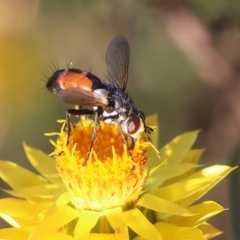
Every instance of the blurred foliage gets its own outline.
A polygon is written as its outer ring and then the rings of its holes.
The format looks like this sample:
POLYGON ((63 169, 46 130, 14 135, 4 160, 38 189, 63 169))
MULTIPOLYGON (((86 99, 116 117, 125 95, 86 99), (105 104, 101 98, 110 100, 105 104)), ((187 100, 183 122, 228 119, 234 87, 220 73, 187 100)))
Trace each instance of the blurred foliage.
MULTIPOLYGON (((230 182, 229 186, 231 199, 231 208, 230 210, 232 219, 231 220, 231 224, 233 227, 233 232, 235 239, 239 239, 240 233, 240 210, 239 206, 240 198, 240 190, 239 192, 240 186, 240 172, 239 168, 230 176, 230 182)), ((231 161, 231 165, 234 166, 238 165, 239 167, 240 162, 240 149, 238 148, 237 148, 232 157, 231 161)))
MULTIPOLYGON (((24 141, 48 153, 52 151, 52 147, 43 133, 58 130, 57 119, 63 119, 68 106, 46 91, 45 86, 47 79, 52 73, 53 63, 64 69, 72 61, 75 68, 86 70, 92 69, 93 73, 103 79, 106 74, 105 53, 109 42, 117 34, 124 34, 129 41, 131 52, 128 89, 135 101, 137 106, 147 114, 159 113, 161 128, 161 145, 182 132, 194 129, 203 129, 201 136, 197 146, 207 146, 208 150, 205 156, 205 161, 226 163, 239 137, 239 121, 232 116, 239 114, 231 110, 222 90, 217 89, 206 81, 199 71, 198 67, 172 39, 168 31, 168 17, 182 10, 190 12, 202 25, 211 38, 212 47, 238 74, 240 65, 240 0, 168 0, 148 0, 132 1, 106 0, 102 1, 84 0, 80 1, 54 0, 50 1, 44 0, 21 1, 13 0, 3 0, 0 4, 1 21, 0 26, 0 80, 1 84, 0 93, 0 108, 1 112, 0 131, 0 151, 1 159, 12 160, 30 168, 24 155, 21 143, 24 141)), ((217 239, 231 239, 231 227, 226 225, 226 220, 215 224, 226 232, 223 238, 217 239)), ((228 207, 227 199, 222 196, 217 195, 219 203, 228 207)), ((176 28, 176 37, 181 32, 176 28)), ((189 36, 194 32, 189 29, 189 36)))

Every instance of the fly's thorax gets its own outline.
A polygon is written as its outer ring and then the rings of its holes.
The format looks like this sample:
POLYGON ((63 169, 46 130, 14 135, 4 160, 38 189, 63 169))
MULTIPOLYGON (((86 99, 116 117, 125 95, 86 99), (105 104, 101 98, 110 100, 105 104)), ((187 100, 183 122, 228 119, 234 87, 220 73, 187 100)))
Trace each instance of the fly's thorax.
POLYGON ((112 86, 113 85, 108 85, 107 87, 109 94, 109 107, 113 107, 115 109, 119 109, 123 107, 128 100, 128 95, 126 91, 124 89, 112 86))
POLYGON ((114 110, 113 108, 104 108, 102 116, 103 116, 103 120, 105 123, 109 123, 112 124, 117 122, 115 121, 121 122, 126 119, 128 115, 127 110, 123 108, 123 109, 119 110, 121 109, 114 110))

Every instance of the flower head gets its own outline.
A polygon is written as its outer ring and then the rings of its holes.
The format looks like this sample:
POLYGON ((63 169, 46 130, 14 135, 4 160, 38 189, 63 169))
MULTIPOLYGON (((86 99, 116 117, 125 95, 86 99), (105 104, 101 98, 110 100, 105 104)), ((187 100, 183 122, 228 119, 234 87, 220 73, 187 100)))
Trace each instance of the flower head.
POLYGON ((93 146, 93 150, 88 159, 86 159, 92 139, 93 124, 93 120, 85 120, 79 122, 71 131, 70 141, 67 145, 67 135, 63 127, 56 144, 56 149, 53 154, 55 155, 57 170, 58 170, 67 190, 73 197, 72 203, 79 209, 92 210, 101 211, 116 207, 122 207, 135 200, 141 192, 142 187, 147 174, 147 162, 148 158, 146 154, 148 145, 145 136, 139 136, 136 141, 133 149, 129 150, 124 143, 122 137, 116 124, 107 124, 101 121, 99 125, 98 124, 96 138, 93 146))
MULTIPOLYGON (((56 142, 51 142, 55 145, 54 158, 49 157, 42 152, 24 145, 25 151, 31 163, 40 174, 35 174, 11 162, 5 161, 0 161, 0 177, 9 184, 12 190, 3 190, 13 197, 0 199, 0 216, 14 228, 0 229, 0 238, 7 239, 41 240, 56 239, 60 240, 71 239, 102 239, 135 240, 154 239, 158 240, 187 239, 203 240, 212 238, 222 232, 208 223, 208 219, 224 210, 220 205, 212 201, 206 201, 194 204, 198 200, 234 169, 228 166, 216 165, 200 169, 198 163, 204 149, 191 149, 198 135, 198 131, 188 132, 175 138, 161 149, 161 161, 151 149, 144 136, 139 136, 133 148, 129 151, 121 138, 117 126, 100 123, 97 130, 97 135, 92 152, 86 164, 87 151, 90 145, 92 128, 92 122, 85 120, 72 129, 69 144, 63 127, 56 142)), ((150 125, 155 125, 157 121, 156 116, 149 119, 150 125)), ((151 138, 157 146, 157 134, 151 138)))

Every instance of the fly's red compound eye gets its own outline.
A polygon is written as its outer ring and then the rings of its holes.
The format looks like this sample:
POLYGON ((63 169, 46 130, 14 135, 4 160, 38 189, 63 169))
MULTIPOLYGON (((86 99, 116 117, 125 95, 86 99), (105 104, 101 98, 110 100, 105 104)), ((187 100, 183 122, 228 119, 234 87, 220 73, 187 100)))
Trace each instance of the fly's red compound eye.
POLYGON ((137 137, 137 133, 145 131, 144 130, 144 125, 142 120, 139 116, 135 115, 133 115, 124 120, 122 127, 123 127, 123 131, 127 134, 130 135, 135 138, 137 137))
POLYGON ((140 129, 141 122, 140 118, 137 116, 133 116, 129 118, 127 124, 127 130, 130 135, 135 134, 137 131, 138 133, 139 127, 140 129))

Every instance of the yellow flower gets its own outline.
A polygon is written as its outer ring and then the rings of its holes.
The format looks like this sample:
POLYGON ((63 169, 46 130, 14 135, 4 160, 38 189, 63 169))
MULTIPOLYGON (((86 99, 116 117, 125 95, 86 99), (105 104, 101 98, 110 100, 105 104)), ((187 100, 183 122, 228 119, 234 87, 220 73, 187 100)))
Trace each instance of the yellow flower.
POLYGON ((129 203, 134 202, 141 192, 142 185, 147 175, 147 160, 146 149, 149 145, 143 137, 139 137, 136 142, 130 156, 122 138, 117 125, 100 122, 92 153, 86 163, 86 158, 90 145, 93 126, 93 121, 89 120, 79 121, 77 126, 71 130, 71 136, 68 146, 66 146, 67 136, 66 131, 61 131, 60 137, 55 145, 56 149, 53 154, 55 156, 57 169, 61 176, 67 190, 71 194, 73 205, 78 209, 82 209, 101 211, 117 207, 122 207, 129 203))
MULTIPOLYGON (((198 131, 185 133, 175 138, 160 150, 162 160, 159 159, 156 153, 149 145, 144 136, 140 136, 130 154, 123 142, 116 126, 100 123, 92 153, 86 164, 86 156, 90 143, 92 128, 92 122, 85 120, 72 129, 71 138, 67 148, 66 143, 66 133, 62 129, 56 142, 52 142, 55 147, 54 155, 55 159, 48 156, 43 153, 24 144, 24 149, 29 160, 39 174, 33 173, 11 162, 5 161, 0 161, 0 176, 13 190, 3 190, 12 197, 0 199, 0 216, 13 227, 0 230, 0 239, 34 240, 38 239, 43 240, 88 239, 92 240, 111 239, 125 240, 129 239, 170 240, 193 239, 200 240, 212 238, 221 232, 208 223, 208 219, 224 210, 221 206, 211 200, 196 204, 193 203, 199 199, 234 169, 223 165, 216 165, 197 170, 201 166, 197 165, 204 149, 191 149, 198 135, 198 131)), ((156 125, 158 119, 154 116, 147 119, 148 125, 156 125)), ((153 144, 157 145, 158 132, 152 135, 153 144)))

